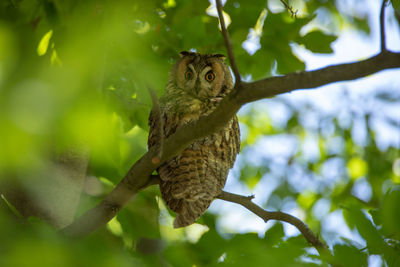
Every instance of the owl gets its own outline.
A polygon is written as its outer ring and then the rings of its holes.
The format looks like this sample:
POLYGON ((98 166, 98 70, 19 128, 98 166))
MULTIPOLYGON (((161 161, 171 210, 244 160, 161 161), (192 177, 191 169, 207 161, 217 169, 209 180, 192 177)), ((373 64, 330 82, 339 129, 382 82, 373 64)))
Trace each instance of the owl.
MULTIPOLYGON (((168 207, 176 213, 176 217, 174 221, 174 228, 184 227, 194 223, 207 209, 211 203, 221 192, 225 184, 229 169, 232 168, 240 148, 240 134, 237 117, 235 115, 222 130, 195 141, 190 145, 179 155, 163 164, 157 169, 160 177, 160 188, 161 194, 168 207)), ((222 54, 202 54, 190 52, 180 52, 180 58, 171 70, 164 96, 159 101, 160 107, 159 111, 152 110, 149 119, 149 133, 148 144, 149 148, 160 145, 161 134, 166 138, 174 133, 178 129, 183 126, 213 112, 220 102, 233 88, 232 76, 222 54), (164 131, 159 131, 162 124, 164 131)))

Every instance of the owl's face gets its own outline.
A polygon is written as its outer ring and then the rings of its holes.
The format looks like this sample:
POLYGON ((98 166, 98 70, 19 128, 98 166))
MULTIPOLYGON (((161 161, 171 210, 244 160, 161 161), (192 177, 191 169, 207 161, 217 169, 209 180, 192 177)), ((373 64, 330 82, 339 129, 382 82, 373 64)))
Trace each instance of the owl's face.
POLYGON ((195 98, 204 99, 211 99, 224 96, 231 89, 232 81, 231 75, 229 69, 224 61, 225 57, 219 54, 203 55, 198 53, 186 52, 181 52, 180 54, 181 58, 175 66, 174 71, 175 69, 174 81, 177 87, 185 93, 195 98))

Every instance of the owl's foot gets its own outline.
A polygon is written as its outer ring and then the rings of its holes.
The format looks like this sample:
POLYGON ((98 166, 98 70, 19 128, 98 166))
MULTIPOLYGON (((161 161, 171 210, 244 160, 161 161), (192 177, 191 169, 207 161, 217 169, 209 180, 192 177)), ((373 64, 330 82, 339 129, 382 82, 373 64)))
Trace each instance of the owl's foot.
POLYGON ((212 103, 220 103, 222 101, 223 97, 213 97, 215 98, 211 98, 210 101, 212 103))

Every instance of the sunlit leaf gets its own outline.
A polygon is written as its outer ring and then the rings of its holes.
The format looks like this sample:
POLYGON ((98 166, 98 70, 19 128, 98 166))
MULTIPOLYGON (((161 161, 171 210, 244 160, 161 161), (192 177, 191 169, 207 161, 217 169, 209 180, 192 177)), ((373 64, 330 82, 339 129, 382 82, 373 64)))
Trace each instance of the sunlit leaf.
POLYGON ((51 56, 51 64, 54 65, 62 66, 62 63, 55 49, 54 48, 51 56))
POLYGON ((121 225, 117 219, 117 217, 114 217, 112 220, 107 223, 107 229, 112 233, 117 236, 121 236, 123 233, 123 231, 121 225))
POLYGON ((52 36, 53 32, 53 30, 49 30, 48 32, 44 34, 38 45, 37 50, 37 54, 40 56, 42 56, 46 54, 49 44, 49 42, 52 36))
POLYGON ((351 179, 355 180, 366 175, 368 171, 368 166, 366 162, 362 159, 357 157, 354 157, 350 159, 347 164, 348 173, 349 173, 351 179))
POLYGON ((176 4, 175 0, 168 0, 163 4, 164 8, 172 8, 176 6, 176 4))
POLYGON ((298 196, 297 201, 302 208, 307 209, 311 207, 314 203, 316 201, 317 197, 312 191, 306 191, 304 192, 303 192, 298 196))

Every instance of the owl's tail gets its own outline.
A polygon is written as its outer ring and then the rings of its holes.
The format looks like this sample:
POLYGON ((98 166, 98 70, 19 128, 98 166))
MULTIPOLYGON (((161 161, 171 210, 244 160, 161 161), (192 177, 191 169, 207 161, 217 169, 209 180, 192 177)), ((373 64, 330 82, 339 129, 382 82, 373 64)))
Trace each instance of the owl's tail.
POLYGON ((180 209, 178 212, 173 224, 174 228, 178 228, 187 226, 193 224, 197 219, 203 215, 210 205, 213 199, 211 198, 203 198, 195 201, 183 201, 182 200, 180 209))

